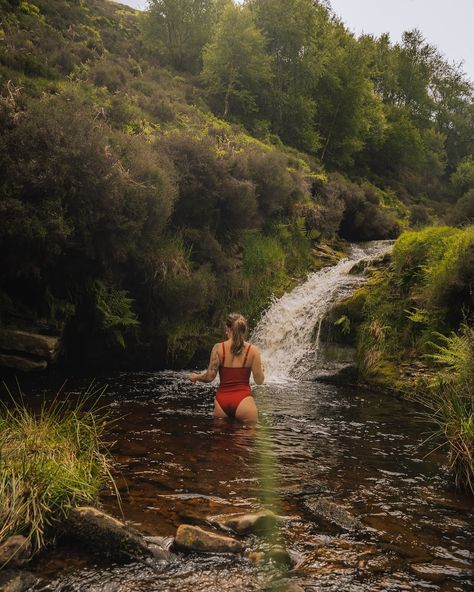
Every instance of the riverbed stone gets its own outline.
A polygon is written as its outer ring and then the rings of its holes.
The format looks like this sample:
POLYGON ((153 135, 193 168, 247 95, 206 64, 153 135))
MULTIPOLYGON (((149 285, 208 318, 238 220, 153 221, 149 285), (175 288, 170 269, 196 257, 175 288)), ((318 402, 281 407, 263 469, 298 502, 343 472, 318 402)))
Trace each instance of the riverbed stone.
POLYGON ((6 565, 10 567, 20 567, 27 563, 31 556, 31 543, 27 538, 21 535, 15 535, 7 538, 0 546, 0 567, 6 565))
POLYGON ((0 353, 0 367, 8 368, 14 370, 25 372, 41 371, 47 368, 47 364, 46 360, 29 358, 25 356, 0 353))
POLYGON ((332 501, 325 498, 317 498, 311 497, 305 499, 303 503, 305 507, 317 520, 325 522, 337 527, 345 531, 352 532, 364 532, 365 528, 359 519, 351 515, 350 512, 340 505, 332 501))
POLYGON ((162 561, 171 561, 173 558, 173 554, 170 550, 170 548, 173 543, 173 537, 145 536, 145 539, 151 552, 155 560, 162 561))
POLYGON ((72 510, 63 526, 64 534, 79 540, 84 543, 94 551, 99 551, 107 555, 123 559, 150 557, 154 555, 144 536, 134 529, 113 517, 93 507, 81 507, 72 510))
POLYGON ((278 565, 287 567, 289 568, 294 566, 295 562, 290 554, 284 546, 280 545, 273 545, 266 553, 266 559, 270 560, 278 565))
POLYGON ((31 590, 37 581, 37 578, 32 574, 26 571, 2 570, 0 573, 0 592, 27 592, 31 590))
POLYGON ((229 529, 238 534, 245 534, 250 533, 261 534, 273 530, 277 524, 277 516, 270 510, 263 510, 255 513, 222 515, 206 518, 210 523, 219 527, 225 530, 229 529))
POLYGON ((194 525, 180 525, 177 530, 174 543, 174 548, 185 551, 209 553, 231 553, 236 554, 241 553, 244 549, 242 543, 236 539, 213 532, 194 525))

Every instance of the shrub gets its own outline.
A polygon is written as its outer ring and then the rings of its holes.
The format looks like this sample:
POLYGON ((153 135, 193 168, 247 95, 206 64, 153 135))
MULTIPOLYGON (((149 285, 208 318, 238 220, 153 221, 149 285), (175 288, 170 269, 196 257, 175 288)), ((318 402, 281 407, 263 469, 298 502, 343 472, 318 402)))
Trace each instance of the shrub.
POLYGON ((452 224, 459 226, 474 224, 474 188, 468 191, 457 201, 448 217, 448 221, 452 224))
POLYGON ((463 159, 458 165, 457 169, 452 175, 450 180, 458 195, 461 195, 470 190, 474 190, 474 159, 470 156, 463 159))
POLYGON ((176 169, 178 194, 173 213, 172 222, 177 227, 188 226, 192 228, 199 228, 208 227, 213 233, 217 229, 219 218, 219 194, 220 180, 223 175, 223 165, 217 158, 209 141, 200 140, 189 135, 175 133, 161 140, 159 145, 168 154, 176 169))

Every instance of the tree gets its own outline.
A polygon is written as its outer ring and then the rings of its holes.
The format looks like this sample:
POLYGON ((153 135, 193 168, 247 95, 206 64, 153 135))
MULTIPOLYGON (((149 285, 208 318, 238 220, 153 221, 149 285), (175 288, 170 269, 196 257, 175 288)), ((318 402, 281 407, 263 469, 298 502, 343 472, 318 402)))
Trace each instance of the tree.
POLYGON ((144 21, 144 33, 146 42, 151 50, 157 52, 162 59, 177 69, 198 73, 201 66, 201 53, 204 46, 209 40, 211 36, 216 17, 218 13, 216 0, 149 0, 149 8, 144 21))
POLYGON ((336 25, 328 39, 329 55, 326 61, 326 67, 316 86, 315 95, 317 102, 317 110, 316 119, 322 140, 321 160, 333 166, 351 167, 354 157, 363 150, 366 144, 378 145, 382 139, 386 124, 385 116, 381 99, 375 92, 370 76, 369 64, 370 56, 363 44, 357 41, 340 25, 336 25))
POLYGON ((256 28, 249 10, 245 7, 231 5, 225 11, 217 27, 213 40, 205 48, 203 54, 203 68, 202 77, 208 88, 211 101, 222 104, 222 114, 225 119, 232 113, 245 118, 246 114, 257 111, 257 96, 270 81, 271 76, 269 58, 265 52, 265 41, 261 32, 256 28))
POLYGON ((267 52, 271 55, 273 79, 271 91, 267 98, 267 106, 274 131, 286 142, 299 148, 314 152, 318 145, 318 135, 316 131, 314 118, 316 110, 316 102, 313 95, 315 83, 324 67, 324 55, 323 40, 329 25, 327 9, 313 0, 248 0, 248 4, 254 14, 257 26, 264 32, 267 42, 267 52))

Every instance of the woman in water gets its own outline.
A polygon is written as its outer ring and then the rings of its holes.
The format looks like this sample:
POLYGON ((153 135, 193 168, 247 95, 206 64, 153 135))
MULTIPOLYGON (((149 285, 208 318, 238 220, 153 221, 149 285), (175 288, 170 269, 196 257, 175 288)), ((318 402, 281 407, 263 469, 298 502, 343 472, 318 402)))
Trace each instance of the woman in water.
POLYGON ((233 313, 226 319, 225 330, 227 339, 223 342, 215 344, 211 351, 210 362, 207 370, 201 374, 193 373, 188 376, 192 382, 213 382, 219 370, 220 382, 214 401, 214 417, 219 418, 234 418, 244 423, 255 423, 258 417, 258 413, 249 383, 251 373, 256 384, 261 385, 264 381, 264 373, 258 348, 245 341, 248 328, 246 319, 241 314, 233 313))

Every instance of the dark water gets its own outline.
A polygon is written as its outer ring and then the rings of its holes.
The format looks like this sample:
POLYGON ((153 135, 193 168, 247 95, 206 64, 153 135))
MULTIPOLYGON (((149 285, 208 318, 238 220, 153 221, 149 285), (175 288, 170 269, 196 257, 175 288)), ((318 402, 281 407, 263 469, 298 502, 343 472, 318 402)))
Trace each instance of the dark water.
MULTIPOLYGON (((267 563, 256 564, 244 557, 177 556, 169 563, 118 565, 99 562, 72 549, 51 553, 36 566, 36 573, 44 579, 34 590, 103 592, 284 590, 290 582, 306 590, 367 591, 437 590, 449 592, 474 590, 474 527, 473 498, 456 493, 439 467, 444 455, 425 457, 430 447, 422 444, 425 428, 415 408, 384 395, 312 382, 260 387, 255 394, 261 413, 261 424, 254 430, 211 418, 213 387, 189 384, 181 373, 118 374, 107 378, 108 388, 104 402, 117 422, 112 434, 116 473, 126 520, 147 534, 171 537, 182 522, 202 524, 209 515, 271 507, 285 518, 278 535, 289 550, 299 555, 299 566, 286 574, 267 563), (321 497, 341 505, 349 514, 360 520, 365 528, 350 534, 318 519, 310 506, 321 497)), ((111 495, 103 495, 104 508, 120 518, 118 507, 111 495)), ((267 543, 248 538, 249 547, 259 550, 267 543)))

